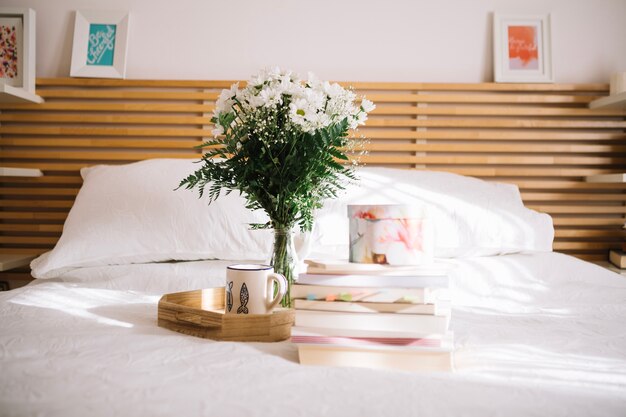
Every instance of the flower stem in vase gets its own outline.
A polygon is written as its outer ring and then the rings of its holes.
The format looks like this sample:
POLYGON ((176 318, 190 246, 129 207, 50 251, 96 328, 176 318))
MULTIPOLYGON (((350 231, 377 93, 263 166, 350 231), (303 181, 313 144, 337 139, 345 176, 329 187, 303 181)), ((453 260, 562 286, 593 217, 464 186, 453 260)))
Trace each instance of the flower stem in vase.
POLYGON ((274 243, 272 253, 272 257, 270 262, 276 273, 281 274, 286 278, 288 284, 287 291, 281 302, 282 307, 291 307, 291 287, 296 279, 297 254, 295 248, 293 238, 293 232, 291 228, 287 227, 274 227, 274 243))

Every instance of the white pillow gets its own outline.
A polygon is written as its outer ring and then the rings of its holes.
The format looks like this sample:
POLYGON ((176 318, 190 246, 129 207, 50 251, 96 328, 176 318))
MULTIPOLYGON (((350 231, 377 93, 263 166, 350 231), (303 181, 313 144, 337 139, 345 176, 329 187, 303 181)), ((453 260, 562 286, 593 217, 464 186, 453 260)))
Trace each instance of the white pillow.
POLYGON ((514 185, 484 181, 479 179, 449 173, 388 168, 365 167, 356 170, 360 181, 350 185, 339 199, 328 201, 316 216, 315 242, 313 250, 315 256, 348 257, 348 225, 347 204, 416 204, 425 206, 429 217, 435 226, 435 257, 487 256, 526 251, 551 251, 554 232, 551 216, 524 207, 518 188, 514 185))
POLYGON ((175 190, 180 181, 199 167, 192 160, 178 159, 156 159, 118 166, 101 165, 82 169, 83 185, 66 220, 61 237, 53 250, 36 259, 30 264, 34 278, 54 278, 73 268, 89 266, 155 262, 174 260, 220 259, 239 260, 262 260, 269 257, 272 243, 272 235, 270 230, 250 230, 249 223, 265 223, 268 219, 263 211, 253 212, 245 208, 245 199, 235 192, 221 196, 209 206, 207 197, 199 199, 197 190, 175 190))

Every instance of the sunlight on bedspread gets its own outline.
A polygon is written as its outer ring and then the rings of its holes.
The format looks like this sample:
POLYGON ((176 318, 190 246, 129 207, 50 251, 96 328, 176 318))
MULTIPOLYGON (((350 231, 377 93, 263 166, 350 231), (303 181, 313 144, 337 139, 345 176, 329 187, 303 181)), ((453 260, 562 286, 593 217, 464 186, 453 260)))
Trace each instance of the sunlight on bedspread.
POLYGON ((69 288, 61 284, 52 284, 39 291, 35 288, 32 292, 23 293, 9 301, 11 303, 45 309, 51 309, 78 317, 93 320, 101 324, 124 327, 133 327, 132 323, 105 317, 89 310, 105 307, 127 308, 135 304, 153 305, 157 302, 159 297, 142 295, 133 292, 123 293, 110 290, 73 287, 69 288))

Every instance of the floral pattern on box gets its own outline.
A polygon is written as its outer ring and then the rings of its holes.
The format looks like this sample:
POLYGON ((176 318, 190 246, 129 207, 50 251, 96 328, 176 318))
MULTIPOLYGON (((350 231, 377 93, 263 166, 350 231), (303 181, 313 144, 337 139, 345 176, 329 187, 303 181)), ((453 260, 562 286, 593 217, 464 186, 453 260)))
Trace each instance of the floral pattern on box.
POLYGON ((422 207, 410 205, 349 205, 348 210, 350 221, 350 261, 358 263, 371 263, 397 265, 418 265, 431 262, 433 257, 434 243, 434 236, 432 227, 422 207))

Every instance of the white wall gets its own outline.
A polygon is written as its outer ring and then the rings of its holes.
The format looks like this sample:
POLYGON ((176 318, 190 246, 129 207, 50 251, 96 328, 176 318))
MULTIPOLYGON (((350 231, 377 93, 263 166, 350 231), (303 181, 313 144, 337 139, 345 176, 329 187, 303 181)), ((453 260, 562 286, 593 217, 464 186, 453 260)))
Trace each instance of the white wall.
POLYGON ((75 9, 130 10, 131 16, 127 78, 206 79, 232 79, 247 78, 261 67, 278 65, 292 69, 304 75, 310 69, 323 78, 341 80, 452 82, 493 81, 492 57, 491 12, 534 13, 550 12, 552 16, 553 60, 557 82, 607 82, 611 72, 626 71, 626 0, 286 0, 0 0, 0 5, 35 8, 37 15, 37 77, 69 76, 75 9))

